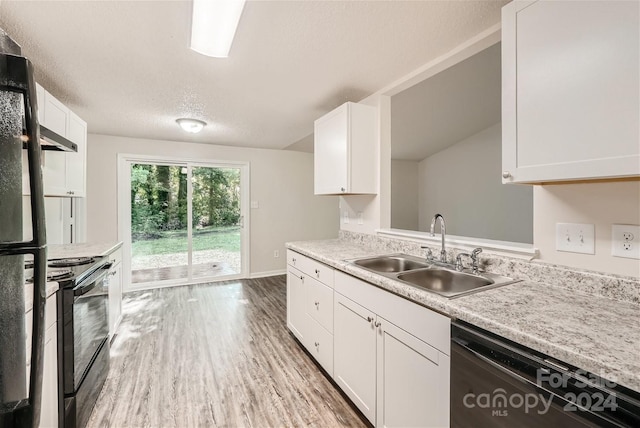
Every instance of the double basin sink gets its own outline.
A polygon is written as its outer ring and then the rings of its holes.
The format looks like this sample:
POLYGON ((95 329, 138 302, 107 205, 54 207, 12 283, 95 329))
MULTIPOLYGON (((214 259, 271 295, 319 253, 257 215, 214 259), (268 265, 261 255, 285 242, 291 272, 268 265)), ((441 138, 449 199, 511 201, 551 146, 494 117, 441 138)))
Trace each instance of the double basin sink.
POLYGON ((355 265, 376 273, 395 279, 415 287, 439 294, 449 298, 457 297, 496 287, 513 283, 519 281, 509 278, 489 273, 475 274, 457 271, 450 265, 427 261, 417 257, 401 254, 382 256, 358 259, 352 261, 355 265))

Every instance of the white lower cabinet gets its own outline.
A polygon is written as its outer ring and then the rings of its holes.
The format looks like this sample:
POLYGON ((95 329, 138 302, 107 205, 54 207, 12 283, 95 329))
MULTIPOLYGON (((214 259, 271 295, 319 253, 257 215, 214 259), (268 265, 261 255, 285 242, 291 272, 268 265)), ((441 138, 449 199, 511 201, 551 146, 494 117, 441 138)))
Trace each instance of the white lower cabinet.
POLYGON ((371 423, 378 427, 449 427, 450 325, 449 318, 340 272, 335 273, 334 323, 334 380, 371 423))
POLYGON ((58 372, 57 361, 57 323, 46 329, 45 336, 43 373, 42 394, 42 403, 40 421, 40 427, 53 428, 58 426, 58 382, 57 376, 58 372))
POLYGON ((307 335, 304 344, 307 349, 316 360, 325 370, 329 375, 333 377, 334 363, 334 336, 309 315, 308 314, 307 335))
MULTIPOLYGON (((56 295, 55 293, 47 298, 45 310, 45 332, 43 358, 42 391, 42 396, 40 422, 39 427, 44 428, 53 428, 58 426, 58 374, 57 333, 57 318, 56 295)), ((31 344, 33 321, 33 311, 29 310, 25 315, 26 340, 27 376, 27 389, 29 389, 30 366, 31 350, 31 344)))
POLYGON ((289 250, 287 254, 287 325, 289 329, 323 368, 333 378, 334 353, 333 332, 333 269, 312 259, 289 250))
POLYGON ((374 324, 375 314, 336 292, 334 309, 335 317, 334 322, 336 327, 334 337, 334 380, 368 420, 375 424, 376 405, 376 332, 374 324))
POLYGON ((449 357, 426 343, 409 334, 392 323, 378 317, 377 360, 377 408, 376 425, 382 427, 447 427, 449 423, 449 385, 450 363, 449 357), (442 409, 447 409, 446 414, 442 409))
POLYGON ((109 261, 112 265, 109 270, 108 277, 109 324, 109 337, 112 338, 115 334, 122 318, 122 298, 123 294, 122 273, 122 249, 118 249, 109 255, 109 261))
POLYGON ((287 277, 287 326, 289 329, 301 343, 305 344, 305 327, 308 322, 306 312, 306 294, 304 288, 304 276, 301 272, 294 268, 288 266, 287 277))

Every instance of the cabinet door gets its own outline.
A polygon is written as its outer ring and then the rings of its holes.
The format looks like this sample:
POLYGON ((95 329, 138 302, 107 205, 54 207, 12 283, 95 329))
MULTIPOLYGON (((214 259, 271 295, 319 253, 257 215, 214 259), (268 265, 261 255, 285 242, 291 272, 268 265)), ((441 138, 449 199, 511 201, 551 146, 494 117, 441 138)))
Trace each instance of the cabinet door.
POLYGON ((40 85, 36 83, 36 91, 38 110, 38 120, 40 125, 44 125, 44 110, 45 96, 45 92, 44 88, 40 85))
POLYGON ((42 404, 40 420, 40 427, 53 428, 58 426, 58 387, 57 376, 58 372, 57 361, 57 323, 46 330, 45 335, 43 375, 42 384, 42 404))
POLYGON ((377 427, 449 427, 449 357, 386 320, 378 316, 377 367, 377 427))
POLYGON ((122 309, 122 263, 117 263, 109 270, 109 282, 108 286, 109 300, 109 334, 112 338, 116 332, 121 319, 122 309))
POLYGON ((79 197, 84 197, 86 193, 86 149, 87 127, 85 122, 72 112, 69 112, 68 139, 77 145, 77 152, 73 152, 65 153, 66 157, 65 179, 67 192, 70 196, 79 197))
POLYGON ((42 106, 44 113, 41 124, 58 134, 68 139, 68 121, 69 109, 52 95, 48 92, 44 90, 44 105, 42 106))
POLYGON ((376 349, 375 314, 338 293, 334 293, 335 297, 334 312, 334 380, 371 423, 375 424, 376 416, 376 349))
POLYGON ((300 342, 306 345, 305 339, 307 318, 306 309, 306 293, 304 280, 305 276, 299 271, 293 268, 289 268, 287 274, 287 326, 292 333, 297 337, 300 342))
POLYGON ((640 3, 636 1, 543 1, 529 2, 515 1, 503 7, 502 45, 503 53, 503 182, 531 182, 636 176, 640 174, 640 40, 640 3))
POLYGON ((47 150, 42 152, 42 164, 44 195, 47 196, 68 196, 66 188, 66 153, 64 152, 47 150))
POLYGON ((349 140, 348 104, 344 104, 316 121, 314 127, 314 184, 315 194, 332 194, 345 193, 349 191, 348 177, 347 173, 350 153, 348 149, 349 140))

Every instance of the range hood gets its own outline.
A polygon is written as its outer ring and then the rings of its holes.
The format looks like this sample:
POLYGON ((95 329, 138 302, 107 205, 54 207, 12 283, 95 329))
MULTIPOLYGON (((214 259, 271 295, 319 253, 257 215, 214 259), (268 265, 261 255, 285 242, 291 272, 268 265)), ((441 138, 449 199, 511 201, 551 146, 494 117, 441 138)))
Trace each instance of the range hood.
POLYGON ((41 149, 44 150, 67 151, 68 152, 77 152, 77 145, 64 137, 47 128, 44 126, 40 125, 40 135, 41 149))

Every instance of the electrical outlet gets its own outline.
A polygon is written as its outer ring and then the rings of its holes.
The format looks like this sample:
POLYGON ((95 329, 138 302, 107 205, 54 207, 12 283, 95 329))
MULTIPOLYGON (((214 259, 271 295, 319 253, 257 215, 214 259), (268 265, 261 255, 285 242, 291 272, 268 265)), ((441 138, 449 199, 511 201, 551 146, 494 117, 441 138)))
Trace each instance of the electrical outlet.
POLYGON ((357 219, 358 225, 363 225, 364 223, 364 221, 363 212, 358 212, 357 215, 357 219))
POLYGON ((348 211, 344 211, 343 218, 343 223, 345 224, 349 224, 350 220, 349 216, 349 212, 348 211))
POLYGON ((612 224, 612 255, 616 257, 630 258, 635 259, 640 259, 640 225, 628 225, 612 224))
POLYGON ((588 254, 595 254, 595 226, 590 224, 556 223, 556 250, 558 251, 588 254))
POLYGON ((274 258, 279 258, 279 252, 278 250, 274 250, 274 258))

